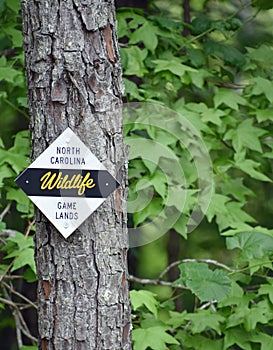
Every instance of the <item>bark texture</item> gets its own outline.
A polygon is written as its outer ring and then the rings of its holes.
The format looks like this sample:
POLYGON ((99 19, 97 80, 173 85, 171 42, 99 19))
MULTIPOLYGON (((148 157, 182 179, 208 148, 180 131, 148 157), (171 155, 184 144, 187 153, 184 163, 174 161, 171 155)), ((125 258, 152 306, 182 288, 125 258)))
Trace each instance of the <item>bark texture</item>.
POLYGON ((112 0, 22 0, 23 28, 31 120, 32 148, 32 160, 36 159, 68 126, 75 132, 121 184, 120 189, 116 190, 85 222, 85 223, 66 240, 59 233, 40 212, 36 211, 35 255, 38 275, 38 321, 40 341, 38 349, 51 350, 131 349, 130 312, 127 277, 126 181, 126 165, 127 153, 123 143, 122 132, 121 99, 122 90, 121 71, 116 35, 115 7, 112 0))

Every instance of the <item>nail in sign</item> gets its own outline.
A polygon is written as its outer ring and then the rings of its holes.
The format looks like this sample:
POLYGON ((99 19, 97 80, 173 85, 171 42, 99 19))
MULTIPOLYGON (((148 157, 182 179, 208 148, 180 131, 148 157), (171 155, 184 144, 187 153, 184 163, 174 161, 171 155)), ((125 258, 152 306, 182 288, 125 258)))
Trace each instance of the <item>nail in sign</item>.
POLYGON ((15 181, 34 203, 61 233, 66 238, 74 232, 105 200, 120 185, 106 169, 102 164, 75 134, 69 127, 30 165, 30 166, 21 173, 15 181))

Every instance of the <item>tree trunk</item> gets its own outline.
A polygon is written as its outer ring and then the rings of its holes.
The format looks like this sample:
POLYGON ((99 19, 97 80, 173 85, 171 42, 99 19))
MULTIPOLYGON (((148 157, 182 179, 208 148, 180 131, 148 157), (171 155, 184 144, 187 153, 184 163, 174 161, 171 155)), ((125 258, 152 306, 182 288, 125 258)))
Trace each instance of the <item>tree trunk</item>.
POLYGON ((24 46, 27 71, 32 142, 32 160, 36 158, 69 126, 105 166, 121 185, 66 241, 40 211, 36 210, 35 255, 38 279, 38 303, 39 349, 49 350, 131 349, 130 312, 127 277, 127 250, 126 199, 126 166, 127 152, 123 143, 122 132, 121 98, 122 92, 121 69, 117 44, 115 10, 112 0, 62 0, 22 0, 24 46))

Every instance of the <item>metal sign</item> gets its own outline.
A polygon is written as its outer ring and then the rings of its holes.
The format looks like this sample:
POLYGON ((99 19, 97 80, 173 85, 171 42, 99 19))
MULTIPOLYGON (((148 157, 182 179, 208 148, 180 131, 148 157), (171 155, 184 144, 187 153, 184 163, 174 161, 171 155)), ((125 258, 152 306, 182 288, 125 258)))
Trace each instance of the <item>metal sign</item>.
POLYGON ((87 218, 93 212, 98 208, 113 191, 120 186, 119 184, 94 155, 75 134, 69 127, 27 168, 23 171, 15 181, 65 238, 72 234, 87 218))

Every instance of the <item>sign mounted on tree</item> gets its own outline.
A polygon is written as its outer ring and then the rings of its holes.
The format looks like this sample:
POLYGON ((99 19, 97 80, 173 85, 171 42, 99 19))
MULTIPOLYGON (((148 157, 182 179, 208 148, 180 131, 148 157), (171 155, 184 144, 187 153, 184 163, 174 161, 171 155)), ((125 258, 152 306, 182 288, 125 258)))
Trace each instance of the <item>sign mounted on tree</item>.
POLYGON ((23 171, 15 181, 42 212, 62 234, 66 238, 74 232, 105 200, 115 189, 119 187, 119 184, 105 168, 102 164, 75 134, 69 127, 27 168, 23 171))

